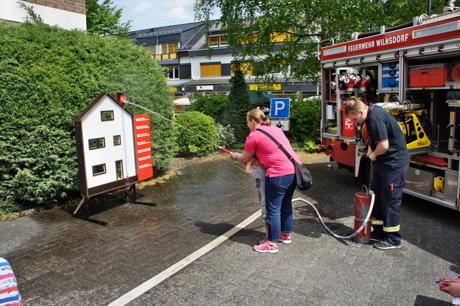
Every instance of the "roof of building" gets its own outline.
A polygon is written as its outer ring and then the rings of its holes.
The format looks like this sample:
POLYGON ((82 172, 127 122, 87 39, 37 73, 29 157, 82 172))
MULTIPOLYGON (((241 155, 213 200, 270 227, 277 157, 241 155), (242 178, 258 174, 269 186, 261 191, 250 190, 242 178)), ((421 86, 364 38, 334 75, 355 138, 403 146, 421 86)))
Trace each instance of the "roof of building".
MULTIPOLYGON (((195 45, 205 34, 208 29, 206 21, 204 21, 189 23, 167 26, 153 28, 134 31, 128 33, 128 37, 136 41, 137 44, 144 45, 156 45, 164 43, 180 42, 180 50, 191 50, 195 45)), ((211 31, 215 31, 219 29, 219 20, 210 20, 209 29, 211 31)))
POLYGON ((183 32, 194 28, 203 24, 205 23, 203 22, 192 22, 194 23, 189 23, 173 25, 146 29, 133 31, 129 32, 128 35, 130 37, 148 37, 160 35, 169 35, 183 32))

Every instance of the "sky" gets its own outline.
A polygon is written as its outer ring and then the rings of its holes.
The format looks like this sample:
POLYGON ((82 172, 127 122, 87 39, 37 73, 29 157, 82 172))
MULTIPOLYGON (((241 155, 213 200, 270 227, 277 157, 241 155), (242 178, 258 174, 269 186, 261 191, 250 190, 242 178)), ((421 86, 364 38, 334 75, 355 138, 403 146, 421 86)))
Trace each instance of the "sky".
MULTIPOLYGON (((122 18, 122 22, 126 22, 131 19, 131 31, 163 26, 193 22, 195 21, 193 8, 196 0, 112 0, 113 5, 123 9, 122 18)), ((218 18, 219 16, 216 12, 211 18, 218 18)))

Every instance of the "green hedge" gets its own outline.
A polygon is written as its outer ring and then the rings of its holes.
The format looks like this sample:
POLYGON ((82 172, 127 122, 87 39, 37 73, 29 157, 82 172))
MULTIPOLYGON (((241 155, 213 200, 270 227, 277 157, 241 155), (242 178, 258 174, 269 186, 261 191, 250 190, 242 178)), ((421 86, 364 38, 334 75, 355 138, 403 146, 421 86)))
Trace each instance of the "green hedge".
POLYGON ((198 111, 207 115, 213 118, 216 122, 221 123, 223 122, 223 117, 226 107, 228 103, 228 96, 220 94, 215 95, 204 95, 195 97, 192 101, 192 103, 189 108, 190 111, 198 111))
POLYGON ((191 112, 185 112, 181 114, 176 118, 176 122, 187 129, 180 128, 177 138, 177 142, 179 147, 179 153, 183 155, 195 155, 200 156, 205 155, 215 150, 218 142, 218 130, 214 119, 202 113, 193 111, 191 112))
POLYGON ((316 148, 315 144, 319 143, 320 133, 320 128, 321 112, 320 108, 321 102, 320 100, 297 100, 299 99, 291 101, 290 118, 290 129, 287 135, 292 143, 296 145, 296 147, 309 151, 313 148, 316 148))
MULTIPOLYGON (((77 178, 77 163, 73 123, 78 114, 102 92, 125 92, 131 100, 167 117, 172 118, 173 106, 162 70, 148 55, 142 48, 135 45, 128 39, 101 37, 77 31, 67 31, 42 25, 25 24, 18 26, 0 25, 0 210, 16 210, 19 203, 41 204, 62 199, 79 189, 77 178)), ((151 115, 152 127, 153 158, 155 162, 156 172, 161 172, 167 168, 175 152, 174 130, 169 122, 151 115)), ((145 113, 141 110, 129 107, 133 113, 145 113)))

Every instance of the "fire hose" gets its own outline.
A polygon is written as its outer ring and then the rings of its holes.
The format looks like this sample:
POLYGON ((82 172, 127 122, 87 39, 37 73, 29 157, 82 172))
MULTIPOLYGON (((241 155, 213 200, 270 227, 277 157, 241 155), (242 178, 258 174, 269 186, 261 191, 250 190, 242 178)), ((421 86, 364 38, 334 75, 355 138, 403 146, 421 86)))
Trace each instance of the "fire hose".
POLYGON ((373 208, 375 199, 375 195, 373 191, 371 190, 366 192, 371 198, 371 200, 367 214, 365 218, 362 222, 359 228, 356 230, 351 234, 346 236, 342 236, 335 233, 326 225, 321 215, 318 210, 313 203, 310 203, 309 201, 302 198, 296 198, 291 201, 293 202, 300 201, 305 203, 309 205, 313 208, 322 227, 332 236, 338 239, 345 240, 350 240, 358 236, 365 227, 366 227, 371 215, 373 208))
MULTIPOLYGON (((326 225, 322 217, 317 209, 313 204, 306 200, 301 198, 296 198, 292 200, 292 202, 299 201, 306 203, 312 207, 316 213, 319 221, 322 226, 329 234, 338 239, 346 240, 350 240, 354 238, 359 235, 361 231, 365 228, 372 212, 373 207, 375 198, 375 194, 371 191, 367 192, 367 195, 371 195, 371 202, 367 214, 365 218, 362 222, 359 228, 351 234, 347 236, 342 236, 335 233, 326 225)), ((188 131, 206 141, 212 144, 226 154, 230 154, 232 152, 224 146, 220 146, 189 129, 163 116, 158 113, 151 110, 147 108, 129 101, 125 97, 122 104, 130 104, 138 107, 159 116, 161 118, 171 122, 188 131)), ((355 78, 352 79, 355 81, 355 78)))

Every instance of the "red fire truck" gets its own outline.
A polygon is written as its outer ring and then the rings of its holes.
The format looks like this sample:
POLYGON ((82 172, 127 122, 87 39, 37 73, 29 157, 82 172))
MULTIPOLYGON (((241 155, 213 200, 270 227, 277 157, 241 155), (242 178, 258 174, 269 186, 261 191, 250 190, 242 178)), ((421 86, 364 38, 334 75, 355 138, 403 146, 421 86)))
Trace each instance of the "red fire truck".
POLYGON ((369 179, 369 161, 366 156, 367 149, 360 137, 359 128, 344 116, 342 102, 351 96, 361 96, 368 102, 380 105, 396 118, 405 136, 411 160, 406 182, 405 193, 460 211, 459 184, 459 157, 460 147, 457 117, 460 110, 460 10, 446 7, 444 13, 430 16, 424 15, 414 18, 413 22, 389 28, 381 27, 380 31, 369 33, 354 33, 350 41, 325 47, 320 50, 322 99, 321 142, 320 149, 339 165, 354 169, 354 175, 363 179, 364 182, 369 179))

